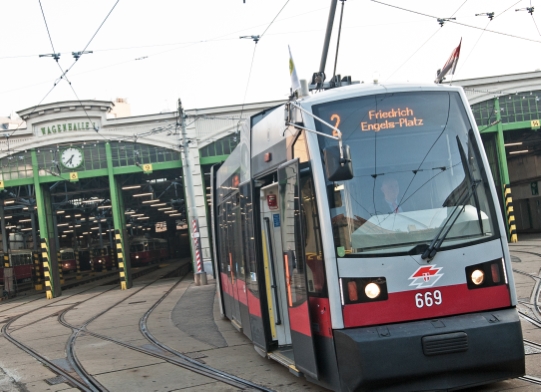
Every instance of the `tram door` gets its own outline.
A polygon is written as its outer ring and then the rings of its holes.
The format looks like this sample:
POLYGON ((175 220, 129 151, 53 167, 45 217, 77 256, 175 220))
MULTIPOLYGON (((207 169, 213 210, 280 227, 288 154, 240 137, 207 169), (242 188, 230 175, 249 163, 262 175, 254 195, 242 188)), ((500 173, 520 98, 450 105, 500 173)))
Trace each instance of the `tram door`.
POLYGON ((278 342, 279 347, 292 344, 287 306, 287 300, 284 276, 285 276, 284 264, 281 262, 282 248, 282 237, 281 233, 282 221, 279 207, 278 192, 278 184, 272 184, 265 187, 261 188, 261 203, 260 207, 261 215, 262 242, 264 266, 265 280, 268 302, 268 309, 272 339, 278 342))
POLYGON ((299 186, 300 176, 298 158, 280 166, 278 172, 278 195, 280 199, 279 207, 282 220, 282 245, 281 262, 284 267, 285 290, 295 365, 298 369, 318 380, 318 373, 316 357, 308 299, 305 252, 306 246, 306 219, 311 217, 306 216, 307 212, 302 208, 303 203, 299 186))
POLYGON ((241 259, 242 257, 240 240, 236 234, 235 223, 238 218, 238 193, 232 196, 226 203, 225 214, 225 229, 224 233, 225 257, 225 270, 227 271, 228 279, 229 293, 233 300, 229 301, 229 310, 226 304, 226 315, 238 328, 242 327, 241 315, 239 301, 239 291, 238 284, 239 274, 241 270, 241 259))

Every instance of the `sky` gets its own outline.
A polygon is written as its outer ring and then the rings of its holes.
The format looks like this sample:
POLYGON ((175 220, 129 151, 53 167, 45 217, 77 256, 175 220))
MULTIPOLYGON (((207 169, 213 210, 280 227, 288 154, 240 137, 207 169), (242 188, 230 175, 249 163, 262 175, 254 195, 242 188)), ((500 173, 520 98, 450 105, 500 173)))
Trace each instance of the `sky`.
MULTIPOLYGON (((290 46, 299 78, 308 80, 319 68, 330 5, 330 0, 33 0, 1 1, 2 27, 0 38, 0 117, 43 103, 81 99, 113 100, 117 98, 127 99, 133 116, 176 110, 177 100, 181 99, 185 109, 192 109, 284 99, 289 95, 290 81, 288 66, 290 46), (84 55, 75 63, 71 53, 85 50, 93 52, 84 55), (39 57, 60 52, 58 63, 51 56, 39 57), (251 38, 239 37, 260 35, 257 45, 251 38), (59 78, 67 68, 67 80, 59 78)), ((437 69, 441 68, 462 39, 460 57, 455 74, 447 78, 462 79, 533 71, 541 68, 541 4, 533 0, 516 1, 452 0, 445 1, 413 0, 345 0, 336 72, 364 83, 422 82, 433 83, 437 69), (437 19, 453 18, 440 26, 437 19), (490 13, 494 12, 493 20, 482 14, 490 13), (531 15, 526 7, 535 7, 531 15)), ((327 80, 333 74, 342 1, 339 1, 326 66, 327 80)))

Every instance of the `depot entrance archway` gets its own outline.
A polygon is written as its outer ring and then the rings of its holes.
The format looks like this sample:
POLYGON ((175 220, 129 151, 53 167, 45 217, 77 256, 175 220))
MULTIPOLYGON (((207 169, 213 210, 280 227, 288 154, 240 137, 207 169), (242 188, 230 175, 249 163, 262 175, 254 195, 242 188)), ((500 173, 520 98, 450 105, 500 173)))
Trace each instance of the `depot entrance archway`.
MULTIPOLYGON (((2 234, 2 249, 5 256, 17 249, 31 249, 40 255, 44 272, 44 283, 48 299, 60 295, 62 250, 70 248, 78 251, 91 248, 107 249, 117 258, 121 287, 125 289, 131 286, 129 251, 129 239, 140 236, 152 236, 166 240, 168 244, 177 244, 169 251, 173 255, 186 250, 178 249, 179 239, 174 239, 185 228, 186 214, 181 158, 179 152, 160 147, 136 143, 96 141, 53 145, 14 153, 0 160, 2 180, 0 184, 0 223, 2 234)), ((78 262, 77 274, 82 266, 78 262)))

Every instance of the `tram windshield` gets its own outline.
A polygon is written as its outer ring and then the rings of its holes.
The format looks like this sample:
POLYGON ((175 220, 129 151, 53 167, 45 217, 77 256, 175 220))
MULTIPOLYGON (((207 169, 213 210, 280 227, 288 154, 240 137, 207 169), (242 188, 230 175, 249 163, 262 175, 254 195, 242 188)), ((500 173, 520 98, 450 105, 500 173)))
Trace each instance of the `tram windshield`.
MULTIPOLYGON (((477 143, 460 96, 457 92, 424 92, 392 93, 355 98, 321 104, 313 107, 314 114, 324 120, 337 126, 342 132, 343 143, 350 146, 355 178, 327 184, 334 238, 338 256, 357 254, 419 253, 436 238, 443 238, 441 249, 494 238, 496 224, 495 211, 477 143)), ((337 141, 319 136, 320 148, 333 145, 337 141)), ((316 120, 316 129, 327 134, 332 131, 316 120)))

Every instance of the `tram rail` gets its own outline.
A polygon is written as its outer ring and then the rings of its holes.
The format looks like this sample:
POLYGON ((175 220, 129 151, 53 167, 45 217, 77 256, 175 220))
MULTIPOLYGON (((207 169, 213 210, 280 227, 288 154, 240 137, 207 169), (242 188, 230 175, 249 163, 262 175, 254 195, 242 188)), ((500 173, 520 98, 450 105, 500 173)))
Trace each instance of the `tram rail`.
MULTIPOLYGON (((95 295, 84 300, 71 303, 57 314, 58 323, 72 330, 66 344, 67 360, 73 371, 66 370, 59 366, 31 347, 12 335, 16 331, 51 317, 51 314, 45 316, 26 324, 12 328, 13 324, 22 317, 47 307, 48 305, 33 309, 11 318, 2 328, 2 332, 10 342, 45 365, 52 371, 63 378, 74 387, 84 391, 106 391, 110 390, 87 371, 77 355, 76 348, 76 341, 81 335, 90 336, 114 343, 121 346, 164 361, 241 390, 253 390, 269 392, 273 390, 198 362, 191 358, 182 354, 162 343, 149 332, 147 322, 150 315, 163 301, 184 279, 190 268, 190 263, 185 263, 176 270, 181 269, 179 279, 149 308, 141 318, 139 325, 140 332, 155 346, 168 353, 164 355, 144 348, 135 346, 117 339, 87 330, 87 326, 97 319, 159 280, 172 275, 175 271, 155 277, 141 287, 119 301, 117 301, 79 325, 75 325, 66 321, 66 315, 73 309, 90 300, 95 299, 95 295)), ((73 295, 65 297, 61 300, 68 299, 92 289, 93 287, 73 295)), ((116 288, 113 287, 96 295, 100 295, 116 288)))

